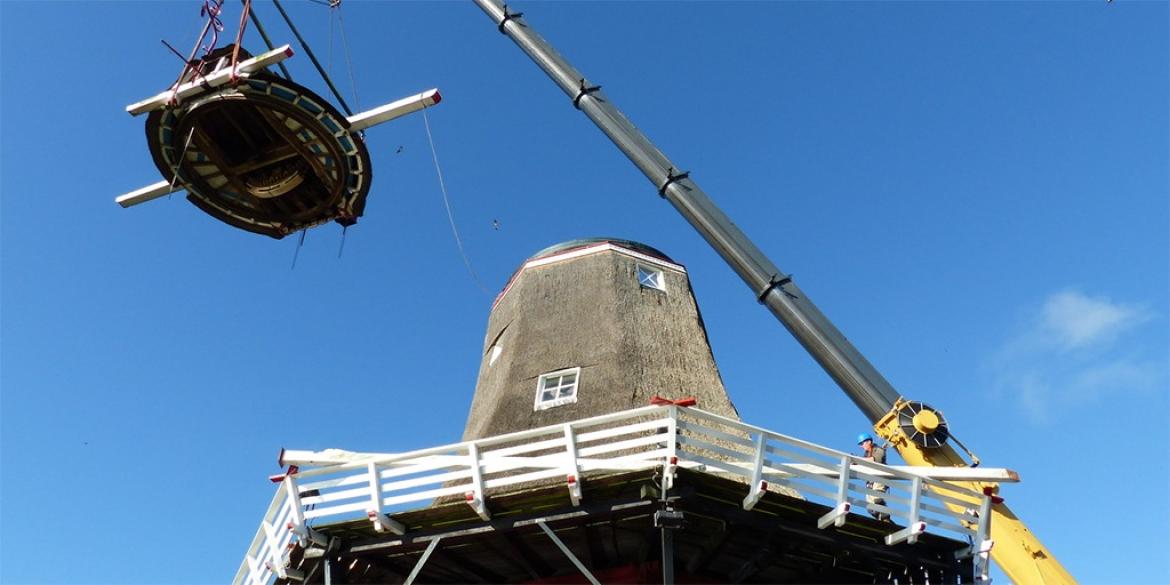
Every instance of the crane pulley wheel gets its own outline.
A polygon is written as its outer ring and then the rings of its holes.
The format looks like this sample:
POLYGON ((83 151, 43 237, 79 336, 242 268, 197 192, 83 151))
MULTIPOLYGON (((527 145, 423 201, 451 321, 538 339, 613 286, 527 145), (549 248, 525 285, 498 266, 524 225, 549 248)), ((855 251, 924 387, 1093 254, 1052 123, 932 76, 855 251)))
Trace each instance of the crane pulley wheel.
POLYGON ((902 404, 898 410, 898 425, 902 432, 914 443, 924 448, 931 449, 940 447, 946 443, 950 436, 947 422, 941 412, 924 403, 915 401, 909 401, 902 404))

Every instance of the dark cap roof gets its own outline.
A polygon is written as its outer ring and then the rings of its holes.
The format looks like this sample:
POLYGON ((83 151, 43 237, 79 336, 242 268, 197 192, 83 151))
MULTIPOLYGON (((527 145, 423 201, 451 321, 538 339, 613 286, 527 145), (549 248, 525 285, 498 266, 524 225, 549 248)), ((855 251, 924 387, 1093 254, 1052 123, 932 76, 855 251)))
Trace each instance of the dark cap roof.
POLYGON ((540 250, 525 261, 529 261, 553 255, 573 249, 586 247, 601 243, 610 243, 637 252, 658 258, 673 263, 672 259, 662 252, 648 245, 630 240, 607 237, 591 237, 571 240, 559 243, 540 250))

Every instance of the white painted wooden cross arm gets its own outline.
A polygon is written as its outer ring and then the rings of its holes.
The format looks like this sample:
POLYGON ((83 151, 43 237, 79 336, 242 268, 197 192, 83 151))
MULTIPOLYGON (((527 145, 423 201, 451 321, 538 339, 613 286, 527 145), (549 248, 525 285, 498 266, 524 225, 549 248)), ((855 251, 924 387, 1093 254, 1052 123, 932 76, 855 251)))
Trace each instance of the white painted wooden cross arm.
POLYGON ((424 92, 398 100, 394 102, 351 116, 347 119, 351 125, 350 131, 355 132, 364 130, 376 125, 392 120, 437 104, 441 101, 442 97, 437 89, 431 89, 424 92))
MULTIPOLYGON (((197 76, 193 80, 167 90, 145 100, 127 106, 127 112, 135 116, 163 108, 174 99, 180 101, 188 97, 202 93, 209 87, 214 88, 227 84, 232 78, 232 68, 223 67, 205 76, 197 76)), ((287 44, 238 63, 236 67, 236 75, 245 77, 249 74, 260 71, 271 65, 278 63, 292 56, 294 52, 287 44)))

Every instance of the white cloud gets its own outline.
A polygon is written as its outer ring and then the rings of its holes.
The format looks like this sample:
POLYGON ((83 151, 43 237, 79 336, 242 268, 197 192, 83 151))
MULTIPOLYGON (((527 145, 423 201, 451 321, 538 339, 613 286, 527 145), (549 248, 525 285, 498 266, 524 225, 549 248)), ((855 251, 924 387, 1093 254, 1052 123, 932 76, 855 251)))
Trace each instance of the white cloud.
POLYGON ((1144 306, 1115 302, 1105 297, 1090 297, 1074 290, 1065 290, 1049 295, 1039 306, 1032 309, 1024 327, 1006 341, 989 362, 997 391, 1015 400, 1019 408, 1037 423, 1051 423, 1057 411, 1070 407, 1094 405, 1108 396, 1149 391, 1159 386, 1166 376, 1166 362, 1163 358, 1147 359, 1142 356, 1148 354, 1137 334, 1139 326, 1154 319, 1154 315, 1144 306))
POLYGON ((1151 315, 1142 307, 1113 303, 1105 298, 1091 298, 1073 290, 1066 290, 1049 296, 1042 307, 1042 325, 1047 336, 1062 348, 1068 350, 1082 348, 1111 342, 1121 333, 1150 319, 1151 315))

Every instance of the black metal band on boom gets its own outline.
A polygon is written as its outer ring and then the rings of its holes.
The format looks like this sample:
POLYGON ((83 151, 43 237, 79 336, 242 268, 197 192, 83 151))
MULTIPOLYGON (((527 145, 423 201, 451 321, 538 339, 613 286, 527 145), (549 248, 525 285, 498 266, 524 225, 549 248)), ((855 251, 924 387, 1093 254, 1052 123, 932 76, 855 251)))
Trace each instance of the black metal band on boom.
POLYGON ((761 290, 757 295, 757 299, 760 304, 766 304, 766 297, 770 294, 773 289, 777 289, 789 296, 791 299, 796 297, 782 288, 784 285, 792 282, 792 277, 789 275, 775 274, 770 279, 768 285, 761 290))
POLYGON ((667 189, 674 183, 680 180, 689 178, 689 171, 685 171, 677 175, 674 174, 674 168, 670 167, 667 171, 667 178, 658 190, 660 197, 665 199, 667 189))
POLYGON ((579 82, 579 91, 573 100, 573 104, 576 109, 580 110, 580 100, 585 96, 596 92, 602 89, 600 85, 586 87, 584 77, 579 82))
POLYGON ((524 12, 511 13, 508 9, 507 4, 503 4, 503 17, 498 25, 498 29, 501 34, 507 34, 505 28, 506 23, 510 20, 522 17, 524 12))

